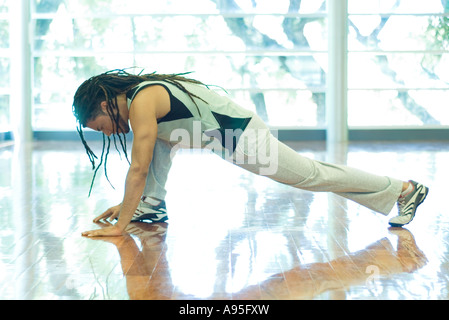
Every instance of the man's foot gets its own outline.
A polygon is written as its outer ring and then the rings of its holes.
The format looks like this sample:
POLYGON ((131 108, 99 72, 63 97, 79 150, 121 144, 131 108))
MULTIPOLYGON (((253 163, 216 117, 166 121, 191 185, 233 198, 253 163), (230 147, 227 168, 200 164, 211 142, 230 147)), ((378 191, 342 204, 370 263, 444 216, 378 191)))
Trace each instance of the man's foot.
POLYGON ((394 227, 401 227, 411 222, 415 215, 417 207, 424 201, 428 193, 429 189, 423 185, 411 180, 409 181, 412 185, 412 191, 405 195, 399 197, 397 204, 399 212, 399 215, 389 220, 389 224, 394 227))
POLYGON ((163 200, 158 200, 155 202, 153 198, 150 198, 143 196, 130 222, 142 222, 146 220, 149 220, 153 222, 164 222, 168 220, 165 201, 163 200), (157 204, 155 203, 160 202, 157 204))

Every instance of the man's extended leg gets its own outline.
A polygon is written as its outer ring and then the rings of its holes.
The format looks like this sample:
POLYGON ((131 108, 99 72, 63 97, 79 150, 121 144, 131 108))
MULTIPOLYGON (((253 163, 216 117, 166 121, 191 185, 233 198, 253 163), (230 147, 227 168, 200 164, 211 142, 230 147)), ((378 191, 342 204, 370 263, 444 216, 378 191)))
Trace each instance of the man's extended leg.
MULTIPOLYGON (((264 123, 255 116, 241 136, 234 153, 234 163, 241 167, 257 174, 266 176, 277 181, 300 189, 318 192, 332 192, 387 216, 398 200, 402 190, 403 182, 394 178, 372 174, 355 168, 318 161, 304 157, 272 136, 264 123)), ((409 222, 413 219, 416 208, 424 199, 428 189, 420 185, 418 196, 409 196, 412 209, 407 211, 402 208, 407 205, 399 206, 400 221, 391 221, 398 225, 402 225, 409 222)))

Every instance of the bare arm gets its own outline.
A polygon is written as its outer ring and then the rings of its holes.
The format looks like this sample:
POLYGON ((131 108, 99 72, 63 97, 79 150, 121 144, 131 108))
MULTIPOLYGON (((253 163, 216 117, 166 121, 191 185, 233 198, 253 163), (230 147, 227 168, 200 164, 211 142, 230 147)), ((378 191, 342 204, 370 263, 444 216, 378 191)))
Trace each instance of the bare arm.
POLYGON ((125 193, 120 210, 118 222, 114 225, 106 228, 84 232, 83 236, 102 236, 121 235, 130 222, 142 195, 144 188, 149 166, 152 160, 154 147, 157 137, 157 118, 166 114, 169 110, 169 97, 167 92, 161 86, 151 86, 141 91, 133 101, 129 113, 129 119, 134 135, 131 159, 131 164, 126 177, 125 186, 125 193))

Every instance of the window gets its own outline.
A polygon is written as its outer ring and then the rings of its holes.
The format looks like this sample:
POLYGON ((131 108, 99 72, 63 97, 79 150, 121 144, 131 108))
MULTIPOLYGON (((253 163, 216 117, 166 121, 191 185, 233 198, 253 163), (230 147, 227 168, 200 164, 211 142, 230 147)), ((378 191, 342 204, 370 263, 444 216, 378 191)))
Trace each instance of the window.
MULTIPOLYGON (((137 67, 135 72, 183 73, 192 72, 190 76, 215 87, 222 94, 227 94, 241 105, 258 113, 270 126, 281 129, 296 129, 300 128, 325 129, 326 123, 325 106, 326 78, 328 61, 326 0, 197 0, 193 2, 181 0, 154 1, 124 0, 31 0, 32 73, 32 126, 34 131, 74 131, 75 123, 71 108, 74 91, 84 80, 98 73, 117 68, 137 67)), ((384 127, 445 128, 449 125, 448 107, 449 89, 449 4, 444 0, 370 0, 364 1, 348 0, 349 7, 348 98, 348 122, 351 129, 384 127)), ((0 133, 11 131, 10 98, 10 42, 9 0, 0 0, 0 66, 3 76, 0 80, 0 133)))
POLYGON ((33 38, 34 79, 33 84, 34 103, 33 110, 33 130, 74 130, 75 122, 71 110, 73 95, 78 85, 90 76, 112 69, 137 66, 147 72, 170 73, 193 72, 190 76, 211 85, 223 87, 231 97, 243 106, 256 112, 272 126, 283 127, 307 126, 314 127, 323 127, 325 122, 325 72, 323 68, 327 63, 327 22, 325 1, 308 0, 300 1, 279 0, 274 2, 269 0, 199 0, 192 2, 182 0, 160 1, 116 0, 88 0, 82 1, 34 0, 32 15, 34 29, 33 38))
POLYGON ((11 130, 11 123, 9 106, 10 86, 10 72, 9 27, 8 4, 6 0, 0 0, 0 74, 2 75, 0 78, 0 140, 3 140, 3 133, 11 130))
POLYGON ((449 44, 449 2, 437 0, 422 1, 416 0, 389 0, 365 1, 349 0, 348 77, 348 122, 350 126, 387 126, 391 127, 412 126, 423 127, 449 125, 449 44))

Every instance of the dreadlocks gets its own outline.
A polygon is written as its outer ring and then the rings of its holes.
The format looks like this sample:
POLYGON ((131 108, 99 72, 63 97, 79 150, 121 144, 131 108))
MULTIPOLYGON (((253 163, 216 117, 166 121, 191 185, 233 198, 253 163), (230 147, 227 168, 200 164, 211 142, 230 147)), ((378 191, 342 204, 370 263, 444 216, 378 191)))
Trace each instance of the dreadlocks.
POLYGON ((125 134, 119 130, 120 115, 117 103, 117 96, 126 93, 131 89, 140 83, 146 81, 163 81, 174 85, 182 91, 188 94, 191 100, 196 104, 193 98, 202 99, 188 91, 180 82, 181 81, 203 85, 200 81, 183 77, 187 73, 179 74, 141 74, 142 72, 137 75, 131 74, 122 69, 115 69, 90 78, 81 84, 74 95, 73 108, 73 113, 76 118, 78 123, 77 130, 92 165, 94 172, 89 191, 90 196, 96 175, 98 170, 104 161, 104 165, 105 175, 108 181, 112 186, 107 175, 106 164, 111 142, 111 138, 103 133, 103 147, 99 165, 97 167, 94 160, 98 158, 88 145, 84 137, 83 129, 89 121, 93 120, 102 113, 100 105, 102 101, 106 101, 107 105, 107 113, 112 121, 113 125, 113 139, 116 150, 121 154, 117 146, 116 137, 117 136, 122 150, 129 164, 130 162, 128 158, 125 134))

